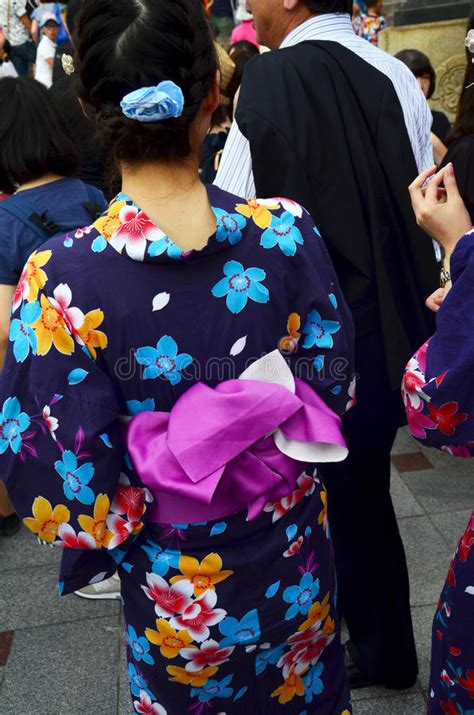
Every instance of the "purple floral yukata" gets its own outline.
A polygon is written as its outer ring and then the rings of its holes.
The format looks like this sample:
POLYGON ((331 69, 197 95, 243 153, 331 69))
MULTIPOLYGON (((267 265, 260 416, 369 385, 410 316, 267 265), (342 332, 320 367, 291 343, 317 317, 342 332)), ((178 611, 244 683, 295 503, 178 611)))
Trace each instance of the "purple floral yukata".
MULTIPOLYGON (((470 458, 474 455, 474 231, 462 238, 451 257, 451 270, 453 285, 437 316, 437 332, 417 353, 408 365, 404 380, 403 393, 411 432, 422 444, 440 449, 458 458, 470 458)), ((474 708, 474 511, 453 558, 435 617, 433 627, 432 663, 429 702, 429 715, 473 715, 474 708)))
MULTIPOLYGON (((185 254, 127 196, 120 194, 96 223, 71 236, 50 241, 30 258, 15 294, 8 355, 1 381, 0 466, 13 502, 27 527, 44 542, 64 547, 59 589, 64 595, 120 571, 125 616, 128 666, 134 713, 182 714, 285 713, 297 715, 349 715, 351 710, 336 613, 336 587, 327 516, 326 493, 315 468, 302 463, 287 493, 259 508, 249 519, 246 510, 202 523, 154 523, 153 494, 141 480, 127 451, 127 421, 154 412, 163 421, 177 410, 188 390, 231 384, 256 361, 279 347, 293 373, 312 388, 338 416, 354 401, 352 322, 322 240, 309 215, 296 203, 277 198, 269 201, 243 200, 214 187, 207 188, 216 219, 216 231, 203 250, 185 254)), ((271 437, 266 435, 245 456, 252 460, 271 437)), ((196 426, 205 423, 206 415, 196 410, 196 426)))

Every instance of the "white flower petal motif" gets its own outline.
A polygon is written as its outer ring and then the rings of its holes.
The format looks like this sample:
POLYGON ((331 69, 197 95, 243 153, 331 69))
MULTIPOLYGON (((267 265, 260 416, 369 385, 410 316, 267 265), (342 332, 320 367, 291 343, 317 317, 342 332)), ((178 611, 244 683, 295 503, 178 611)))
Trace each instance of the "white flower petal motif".
POLYGON ((92 578, 89 582, 90 585, 100 582, 104 579, 107 574, 107 572, 101 572, 92 578))
POLYGON ((468 586, 464 591, 470 595, 474 595, 474 586, 468 586))
POLYGON ((243 336, 243 337, 236 341, 232 347, 230 351, 230 355, 235 357, 243 352, 246 346, 247 340, 247 336, 243 336))
POLYGON ((169 304, 170 300, 170 294, 165 292, 156 295, 153 300, 153 311, 159 311, 165 308, 169 304))

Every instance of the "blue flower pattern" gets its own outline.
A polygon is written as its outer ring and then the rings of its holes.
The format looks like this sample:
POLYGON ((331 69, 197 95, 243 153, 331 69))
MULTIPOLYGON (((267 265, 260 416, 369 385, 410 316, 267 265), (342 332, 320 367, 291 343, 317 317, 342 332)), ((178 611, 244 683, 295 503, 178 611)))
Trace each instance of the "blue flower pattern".
POLYGON ((330 320, 323 320, 319 312, 314 308, 310 313, 303 328, 302 333, 306 336, 303 345, 304 348, 311 348, 315 347, 328 349, 333 348, 334 344, 332 336, 340 331, 341 325, 339 322, 330 320))
POLYGON ((200 688, 193 688, 191 692, 192 697, 198 697, 199 702, 206 703, 204 702, 209 702, 215 698, 227 698, 232 697, 234 690, 229 686, 233 678, 232 674, 226 677, 221 681, 213 680, 209 680, 207 684, 200 688))
POLYGON ((19 454, 21 450, 23 442, 21 435, 29 428, 31 421, 29 416, 25 413, 21 411, 21 406, 19 400, 15 397, 10 397, 5 402, 3 406, 0 425, 0 454, 4 454, 10 447, 14 454, 19 454))
POLYGON ((286 211, 279 218, 273 215, 271 225, 262 235, 260 245, 266 249, 270 249, 278 245, 284 255, 290 257, 295 255, 297 250, 297 245, 304 245, 304 240, 300 230, 295 225, 295 218, 290 212, 286 211))
POLYGON ((301 577, 299 586, 291 586, 286 588, 283 593, 283 600, 287 603, 292 604, 287 611, 285 616, 286 620, 290 620, 299 614, 307 615, 319 591, 319 579, 314 579, 312 574, 308 572, 301 577))
POLYGON ((94 467, 92 463, 86 463, 79 467, 78 459, 74 453, 70 451, 65 451, 62 460, 55 463, 55 469, 64 482, 64 493, 68 500, 72 501, 76 499, 82 504, 89 505, 94 503, 95 499, 95 495, 92 489, 88 485, 94 475, 94 467))
POLYGON ((245 308, 249 299, 255 302, 263 304, 267 303, 270 299, 270 295, 268 290, 261 282, 266 279, 266 274, 264 270, 255 267, 245 270, 242 264, 233 260, 228 262, 224 266, 224 274, 226 277, 221 280, 213 287, 212 292, 213 296, 217 298, 221 298, 226 296, 226 303, 227 307, 231 313, 238 314, 245 308))
POLYGON ((172 259, 179 260, 184 256, 183 252, 168 236, 163 236, 163 237, 151 243, 148 248, 148 255, 152 257, 160 256, 166 252, 167 256, 172 259))
POLYGON ((155 661, 153 657, 150 653, 150 644, 146 637, 143 636, 139 637, 133 626, 129 625, 127 632, 127 641, 132 653, 133 658, 138 662, 142 661, 149 665, 153 665, 155 661))
POLYGON ((243 229, 245 229, 247 222, 244 216, 236 213, 229 213, 223 209, 212 207, 217 219, 217 232, 216 237, 219 242, 228 240, 231 245, 236 245, 243 239, 243 229))
POLYGON ((20 313, 20 319, 14 319, 11 324, 9 338, 14 343, 13 350, 17 362, 23 363, 30 354, 30 348, 35 356, 37 349, 37 338, 35 333, 30 326, 37 321, 41 314, 41 307, 38 301, 23 304, 20 313))
POLYGON ((145 367, 143 375, 144 379, 155 379, 159 377, 163 377, 173 385, 180 383, 182 379, 181 373, 193 362, 193 359, 188 353, 178 354, 178 348, 177 344, 173 338, 169 336, 163 336, 157 343, 156 348, 150 347, 143 347, 138 349, 135 354, 138 364, 145 367))

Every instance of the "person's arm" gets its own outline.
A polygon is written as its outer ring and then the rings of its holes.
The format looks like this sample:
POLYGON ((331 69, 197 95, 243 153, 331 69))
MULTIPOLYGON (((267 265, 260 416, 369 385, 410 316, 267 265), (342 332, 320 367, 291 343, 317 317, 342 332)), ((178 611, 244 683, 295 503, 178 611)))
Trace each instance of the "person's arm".
POLYGON ((446 254, 446 266, 452 274, 453 285, 437 314, 437 328, 434 335, 413 357, 408 365, 403 384, 403 394, 410 428, 413 435, 427 446, 436 447, 460 457, 474 456, 474 384, 472 377, 474 370, 474 235, 471 222, 458 191, 451 164, 434 176, 435 167, 423 173, 410 187, 413 204, 419 225, 443 246, 446 254), (439 189, 442 182, 446 188, 446 201, 439 202, 439 189), (429 176, 433 176, 426 190, 424 185, 429 176))
POLYGON ((30 19, 26 13, 20 18, 27 31, 30 33, 31 36, 32 30, 32 24, 30 19))
POLYGON ((447 153, 448 149, 440 139, 432 132, 431 135, 435 163, 439 166, 444 159, 447 153))
POLYGON ((8 285, 0 284, 0 370, 2 370, 7 350, 10 327, 10 313, 13 296, 16 288, 12 285, 8 285))
POLYGON ((31 34, 33 41, 34 39, 35 44, 38 44, 40 39, 39 34, 39 27, 38 22, 34 18, 31 25, 31 34))
POLYGON ((0 382, 0 423, 6 428, 0 431, 0 471, 15 509, 26 525, 41 541, 73 548, 110 550, 125 543, 131 534, 142 529, 146 494, 135 473, 127 466, 117 400, 109 377, 96 361, 97 353, 107 348, 107 337, 103 330, 88 328, 86 318, 93 314, 92 324, 103 329, 104 316, 98 308, 84 315, 83 330, 90 330, 87 338, 78 336, 79 327, 73 331, 58 309, 60 295, 67 302, 73 288, 54 276, 54 257, 44 252, 41 262, 32 257, 27 267, 22 294, 24 298, 13 314, 7 358, 0 382))

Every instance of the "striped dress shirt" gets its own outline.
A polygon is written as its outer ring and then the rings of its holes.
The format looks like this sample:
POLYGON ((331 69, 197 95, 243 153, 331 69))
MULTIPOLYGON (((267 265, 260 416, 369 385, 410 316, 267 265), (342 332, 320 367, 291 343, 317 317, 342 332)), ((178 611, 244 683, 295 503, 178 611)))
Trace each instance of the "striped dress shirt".
MULTIPOLYGON (((333 14, 325 14, 311 18, 289 33, 280 46, 281 50, 308 40, 324 40, 339 43, 384 74, 391 80, 399 98, 418 169, 421 171, 434 164, 431 137, 432 116, 429 106, 417 81, 409 69, 401 62, 355 34, 349 15, 333 14)), ((215 183, 221 188, 241 197, 254 197, 256 193, 249 142, 240 131, 236 121, 234 121, 224 151, 215 183)))

